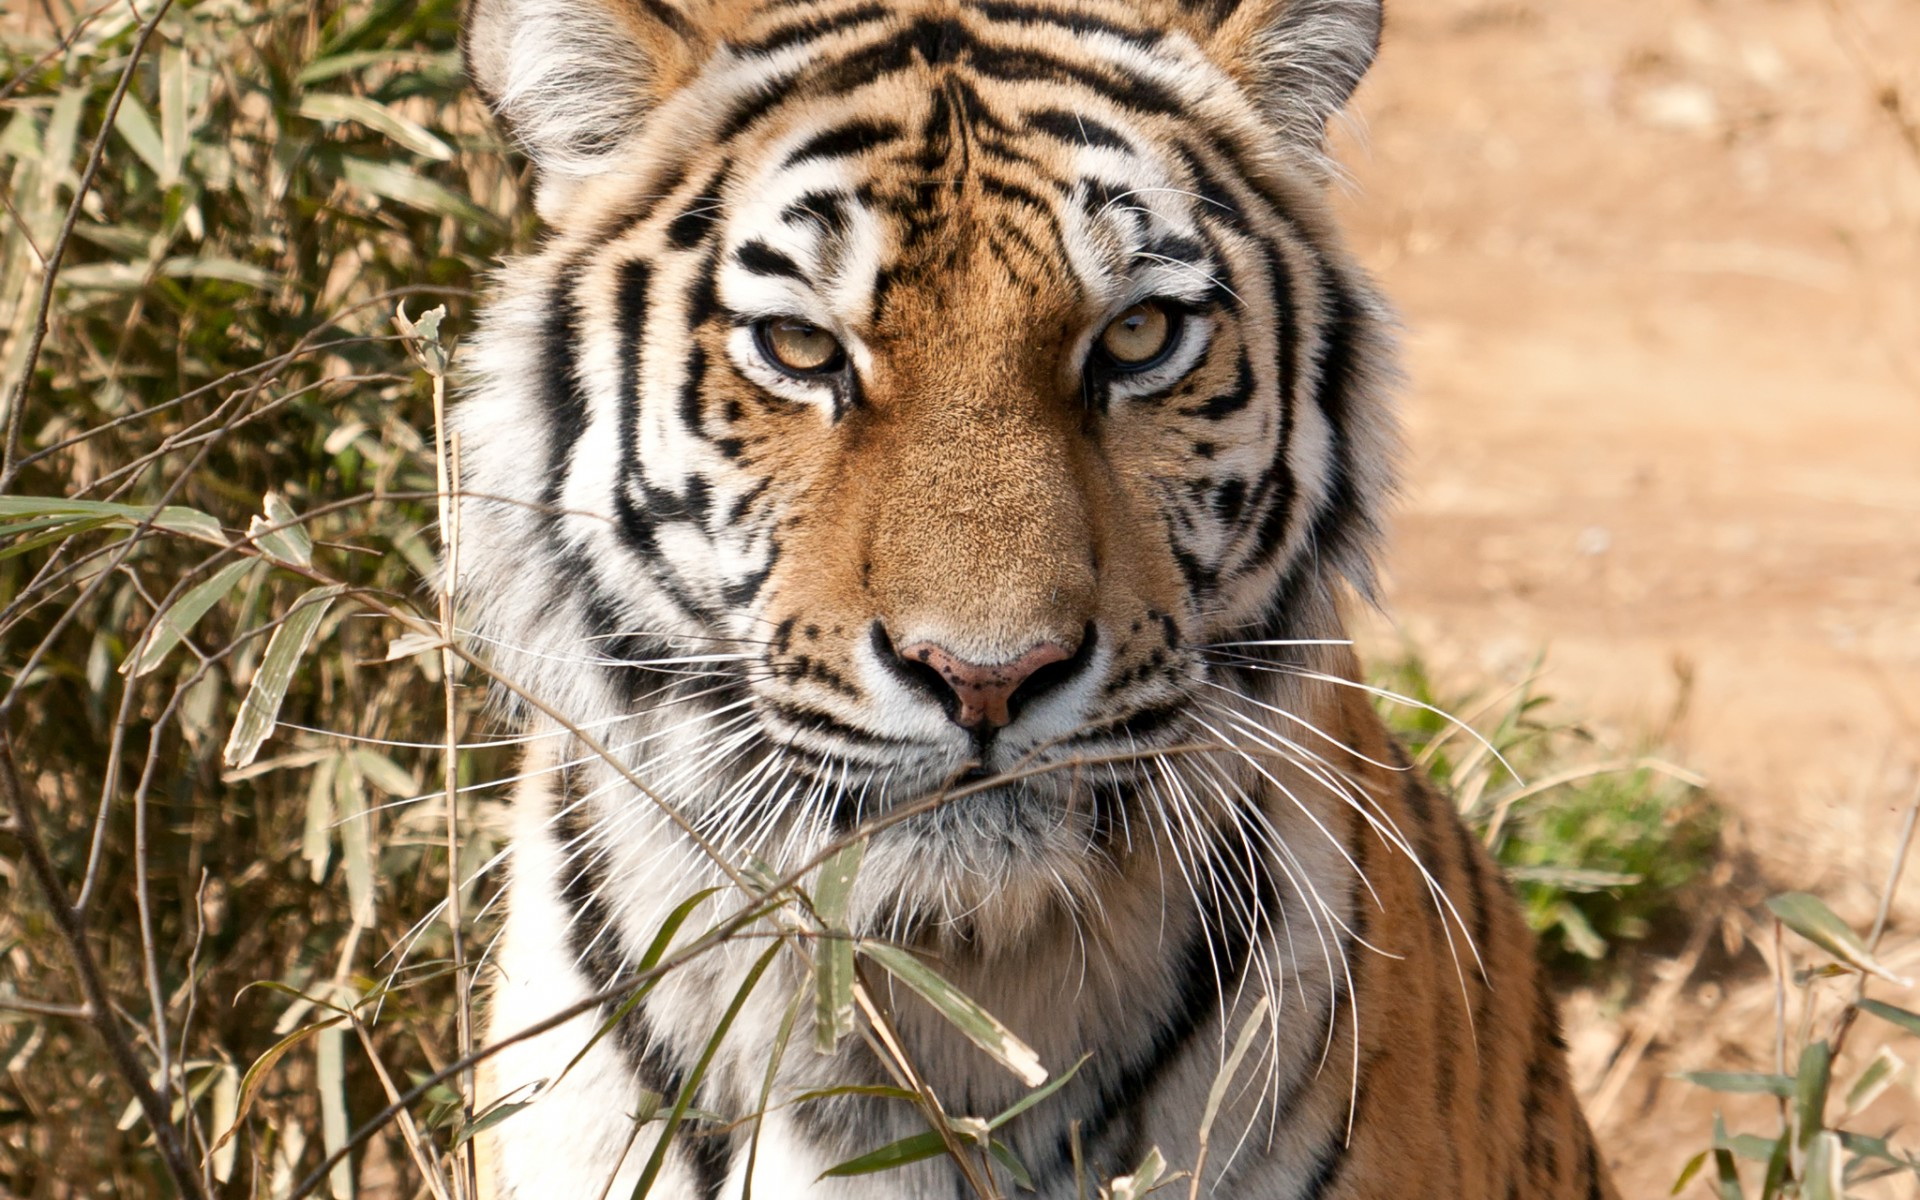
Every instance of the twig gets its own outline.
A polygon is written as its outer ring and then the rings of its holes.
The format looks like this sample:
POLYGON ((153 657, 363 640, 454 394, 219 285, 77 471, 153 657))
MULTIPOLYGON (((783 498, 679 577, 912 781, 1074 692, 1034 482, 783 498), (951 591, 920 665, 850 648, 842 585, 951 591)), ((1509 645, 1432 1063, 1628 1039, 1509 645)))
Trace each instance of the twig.
MULTIPOLYGON (((450 931, 454 987, 457 1052, 463 1058, 474 1050, 471 996, 463 936, 458 797, 458 699, 455 684, 459 663, 452 651, 456 639, 454 593, 459 574, 459 506, 453 502, 461 485, 458 433, 450 433, 446 421, 446 357, 436 343, 431 362, 436 461, 437 510, 444 560, 437 607, 444 645, 440 654, 444 708, 443 776, 448 867, 446 920, 450 931)), ((454 1172, 455 1192, 463 1200, 478 1196, 477 1164, 472 1137, 461 1143, 454 1172)), ((462 1076, 459 1089, 465 1126, 472 1124, 475 1080, 471 1070, 462 1076)))
POLYGON ((38 818, 17 775, 10 731, 0 729, 0 787, 15 823, 14 831, 68 950, 70 963, 81 987, 89 1019, 101 1037, 119 1074, 134 1094, 154 1134, 156 1147, 181 1196, 200 1200, 207 1197, 186 1146, 165 1105, 148 1080, 147 1073, 113 1016, 113 1009, 84 930, 65 893, 41 835, 38 818))
MULTIPOLYGON (((1891 863, 1867 945, 1868 953, 1876 951, 1885 931, 1893 901, 1903 875, 1920 814, 1920 780, 1917 780, 1912 798, 1906 808, 1896 851, 1891 863)), ((1836 1017, 1830 1040, 1834 1058, 1839 1056, 1859 1011, 1858 1005, 1865 997, 1868 981, 1868 974, 1862 970, 1858 975, 1852 1000, 1844 1006, 1836 1017)))
POLYGON ((50 325, 50 315, 61 264, 100 167, 122 103, 145 50, 163 17, 171 8, 174 0, 160 0, 159 6, 143 25, 128 53, 127 62, 103 114, 102 123, 58 235, 46 254, 41 291, 22 369, 7 405, 4 445, 0 450, 0 494, 10 493, 18 472, 19 440, 26 399, 50 325))
POLYGON ((45 1002, 17 996, 0 996, 0 1010, 23 1012, 41 1016, 91 1021, 93 1013, 87 1005, 73 1005, 45 1002))

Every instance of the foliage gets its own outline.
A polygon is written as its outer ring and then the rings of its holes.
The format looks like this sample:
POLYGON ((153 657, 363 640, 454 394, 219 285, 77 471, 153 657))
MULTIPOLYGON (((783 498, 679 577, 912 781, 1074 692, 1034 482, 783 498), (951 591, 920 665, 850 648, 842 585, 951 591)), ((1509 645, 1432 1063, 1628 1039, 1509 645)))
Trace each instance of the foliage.
POLYGON ((1530 925, 1543 937, 1542 954, 1560 967, 1579 968, 1605 958, 1612 943, 1637 940, 1681 916, 1687 890, 1715 860, 1718 851, 1718 814, 1702 790, 1704 781, 1647 751, 1624 755, 1605 753, 1586 728, 1552 718, 1552 700, 1536 691, 1537 668, 1515 686, 1482 694, 1449 694, 1437 685, 1425 660, 1411 650, 1376 672, 1380 711, 1414 756, 1485 840, 1514 883, 1530 925))
MULTIPOLYGON (((1730 1133, 1717 1113, 1711 1145, 1688 1160, 1671 1191, 1678 1196, 1698 1177, 1724 1200, 1844 1200, 1879 1180, 1894 1178, 1920 1184, 1920 1155, 1895 1143, 1897 1132, 1869 1132, 1862 1128, 1865 1110, 1908 1070, 1894 1043, 1911 1047, 1920 1033, 1920 1014, 1866 996, 1871 979, 1911 987, 1874 956, 1912 835, 1914 812, 1909 810, 1905 842, 1898 848, 1881 913, 1869 935, 1862 937, 1811 894, 1788 892, 1767 903, 1777 927, 1794 931, 1815 953, 1792 974, 1801 1016, 1789 1047, 1786 1010, 1778 1012, 1779 1059, 1773 1072, 1697 1071, 1681 1077, 1714 1093, 1772 1096, 1777 1102, 1777 1128, 1768 1134, 1730 1133), (1881 1041, 1869 1057, 1848 1059, 1843 1051, 1864 1015, 1881 1035, 1898 1032, 1894 1041, 1881 1041)), ((1788 966, 1783 948, 1776 951, 1783 1003, 1788 966)))

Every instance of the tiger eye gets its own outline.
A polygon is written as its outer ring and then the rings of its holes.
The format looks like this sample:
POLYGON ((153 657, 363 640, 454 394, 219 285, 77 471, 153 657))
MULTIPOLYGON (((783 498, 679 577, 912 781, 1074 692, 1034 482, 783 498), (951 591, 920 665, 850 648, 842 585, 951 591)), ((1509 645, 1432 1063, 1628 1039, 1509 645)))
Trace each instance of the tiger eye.
POLYGON ((1111 322, 1101 335, 1100 344, 1111 360, 1122 367, 1138 367, 1151 363, 1167 349, 1173 333, 1173 321, 1167 309, 1159 303, 1148 302, 1133 306, 1111 322))
POLYGON ((824 329, 796 318, 780 318, 762 325, 762 342, 766 353, 780 366, 792 372, 807 374, 821 373, 836 367, 841 356, 841 347, 837 339, 824 329))

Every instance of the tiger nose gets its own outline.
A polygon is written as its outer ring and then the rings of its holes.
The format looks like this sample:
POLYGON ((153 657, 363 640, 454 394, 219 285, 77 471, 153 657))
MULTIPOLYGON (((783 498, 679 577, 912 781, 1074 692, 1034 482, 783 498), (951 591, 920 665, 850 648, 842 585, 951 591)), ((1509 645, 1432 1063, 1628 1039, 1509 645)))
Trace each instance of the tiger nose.
POLYGON ((1023 702, 1070 675, 1081 656, 1052 641, 1038 643, 1014 659, 1001 664, 980 664, 968 661, 932 642, 922 641, 898 648, 897 656, 929 685, 936 680, 958 702, 947 709, 953 722, 970 730, 1002 728, 1011 723, 1016 695, 1023 702), (1057 669, 1042 674, 1049 666, 1057 669))

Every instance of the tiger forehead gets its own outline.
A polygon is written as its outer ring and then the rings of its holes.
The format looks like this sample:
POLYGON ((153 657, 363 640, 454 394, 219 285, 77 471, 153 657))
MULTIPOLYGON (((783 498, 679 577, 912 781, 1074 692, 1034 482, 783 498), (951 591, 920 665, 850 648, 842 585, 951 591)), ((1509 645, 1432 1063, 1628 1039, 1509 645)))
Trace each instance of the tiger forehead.
MULTIPOLYGON (((1157 158, 1144 138, 1065 106, 1072 100, 1034 88, 1012 97, 943 67, 878 84, 885 95, 833 106, 798 105, 785 127, 767 137, 736 174, 724 242, 734 297, 809 290, 825 303, 824 315, 851 327, 897 322, 895 299, 920 290, 985 302, 1014 303, 1035 319, 1085 319, 1156 292, 1186 292, 1211 272, 1191 269, 1165 287, 1142 287, 1141 277, 1203 262, 1210 255, 1194 221, 1196 199, 1157 158)), ((746 310, 769 311, 748 299, 746 310)))

